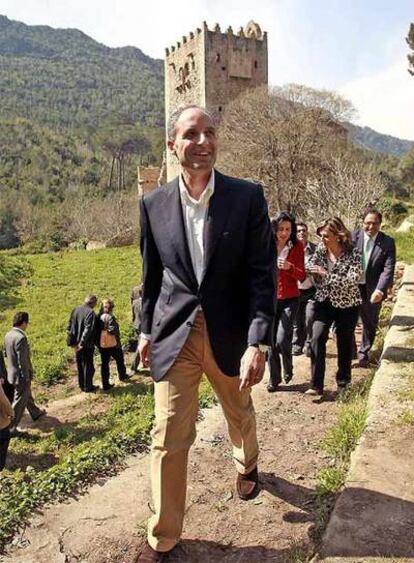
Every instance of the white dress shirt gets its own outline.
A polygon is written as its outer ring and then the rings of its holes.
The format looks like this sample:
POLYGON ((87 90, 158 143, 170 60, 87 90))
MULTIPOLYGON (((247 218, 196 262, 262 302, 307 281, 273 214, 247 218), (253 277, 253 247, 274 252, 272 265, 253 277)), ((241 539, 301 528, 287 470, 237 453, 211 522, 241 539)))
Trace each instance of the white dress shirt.
MULTIPOLYGON (((215 174, 213 169, 206 186, 198 201, 191 197, 181 175, 179 177, 179 187, 185 231, 194 272, 199 285, 200 285, 204 269, 205 254, 204 243, 204 228, 210 199, 214 192, 215 182, 215 174)), ((147 340, 151 340, 151 335, 142 333, 141 336, 147 340)))
POLYGON ((189 193, 181 175, 179 178, 179 187, 185 230, 192 263, 195 275, 198 282, 200 285, 204 269, 204 263, 205 253, 203 236, 205 223, 210 199, 214 192, 215 182, 214 170, 213 169, 205 189, 198 200, 194 199, 189 193))
POLYGON ((371 238, 364 230, 363 240, 362 257, 362 271, 361 278, 359 284, 366 284, 366 271, 375 243, 378 233, 371 238), (368 252, 365 261, 364 256, 364 251, 367 246, 368 252))

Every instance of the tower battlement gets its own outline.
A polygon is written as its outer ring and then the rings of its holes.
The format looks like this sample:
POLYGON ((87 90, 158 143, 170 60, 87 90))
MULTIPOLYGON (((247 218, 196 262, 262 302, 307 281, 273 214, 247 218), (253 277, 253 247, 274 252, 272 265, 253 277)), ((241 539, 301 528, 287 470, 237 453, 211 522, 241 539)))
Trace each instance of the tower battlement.
MULTIPOLYGON (((205 107, 214 114, 220 116, 228 102, 234 99, 248 88, 250 88, 268 84, 267 53, 267 33, 262 31, 257 23, 252 21, 235 33, 230 25, 223 33, 218 22, 211 30, 205 21, 201 27, 190 33, 165 50, 165 94, 166 122, 170 114, 181 105, 197 104, 205 107)), ((169 154, 167 162, 167 176, 170 180, 177 173, 177 167, 169 154)))

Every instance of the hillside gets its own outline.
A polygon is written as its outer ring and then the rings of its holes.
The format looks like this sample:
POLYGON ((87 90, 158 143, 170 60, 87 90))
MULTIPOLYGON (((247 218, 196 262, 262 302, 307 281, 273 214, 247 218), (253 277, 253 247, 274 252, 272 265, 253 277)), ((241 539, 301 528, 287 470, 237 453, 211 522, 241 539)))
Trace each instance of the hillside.
POLYGON ((347 127, 350 133, 351 138, 359 145, 364 148, 391 155, 398 156, 402 156, 413 148, 414 148, 414 142, 412 141, 402 139, 392 136, 380 133, 368 127, 362 127, 351 124, 347 124, 347 127))
POLYGON ((162 126, 164 120, 163 111, 163 61, 152 59, 135 47, 110 48, 97 42, 77 29, 54 29, 47 26, 31 26, 0 16, 0 90, 2 102, 0 106, 0 118, 25 117, 54 127, 75 128, 96 127, 110 115, 118 114, 148 126, 162 126))

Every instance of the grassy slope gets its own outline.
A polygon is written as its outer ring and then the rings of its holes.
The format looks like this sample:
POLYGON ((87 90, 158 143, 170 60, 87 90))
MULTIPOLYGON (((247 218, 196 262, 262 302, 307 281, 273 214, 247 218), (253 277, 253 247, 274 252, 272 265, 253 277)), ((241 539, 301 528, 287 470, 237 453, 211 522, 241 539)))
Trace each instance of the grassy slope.
MULTIPOLYGON (((148 444, 153 415, 153 399, 150 385, 131 381, 126 385, 118 386, 108 395, 99 394, 89 397, 79 418, 75 422, 59 425, 46 436, 31 433, 11 442, 9 453, 9 470, 4 471, 0 482, 0 552, 5 543, 13 537, 14 532, 29 519, 35 509, 50 501, 62 499, 92 482, 96 476, 113 472, 127 454, 141 449, 148 444)), ((64 373, 68 358, 71 354, 66 345, 65 329, 70 310, 81 301, 87 292, 94 292, 101 298, 113 295, 117 304, 116 312, 125 338, 130 324, 130 288, 140 282, 140 259, 136 246, 118 249, 108 249, 91 252, 81 251, 31 256, 27 257, 34 269, 34 275, 19 293, 19 303, 5 313, 5 318, 0 321, 1 335, 9 328, 14 309, 27 309, 31 315, 30 336, 37 374, 46 382, 53 382, 53 373, 64 373)), ((200 407, 208 407, 213 401, 212 389, 204 379, 200 387, 200 407)))
POLYGON ((28 333, 32 349, 36 378, 43 383, 52 383, 65 373, 68 359, 72 354, 66 345, 66 326, 71 309, 81 303, 87 293, 96 293, 99 299, 109 296, 114 297, 116 304, 116 313, 124 339, 130 330, 130 289, 140 282, 141 269, 138 249, 134 247, 107 249, 89 252, 85 251, 57 253, 31 256, 27 257, 35 272, 30 280, 23 286, 18 295, 18 301, 13 308, 4 312, 4 317, 0 322, 0 334, 4 335, 11 325, 11 319, 15 310, 28 310, 31 321, 28 333))

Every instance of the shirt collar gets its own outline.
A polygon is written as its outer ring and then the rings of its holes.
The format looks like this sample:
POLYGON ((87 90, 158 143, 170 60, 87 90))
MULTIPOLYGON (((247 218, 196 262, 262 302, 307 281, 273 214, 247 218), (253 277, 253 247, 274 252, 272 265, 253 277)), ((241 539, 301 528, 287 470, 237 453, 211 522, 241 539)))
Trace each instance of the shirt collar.
POLYGON ((365 230, 364 232, 364 241, 370 240, 374 242, 375 242, 378 235, 378 233, 377 233, 372 237, 369 236, 366 232, 365 230))
POLYGON ((25 331, 18 327, 13 327, 14 330, 19 332, 26 336, 26 335, 25 331))
POLYGON ((179 176, 179 188, 182 202, 187 205, 196 206, 203 206, 207 207, 210 199, 214 192, 215 186, 215 175, 214 168, 211 172, 210 176, 205 188, 200 197, 199 200, 194 199, 189 193, 181 174, 179 176))

